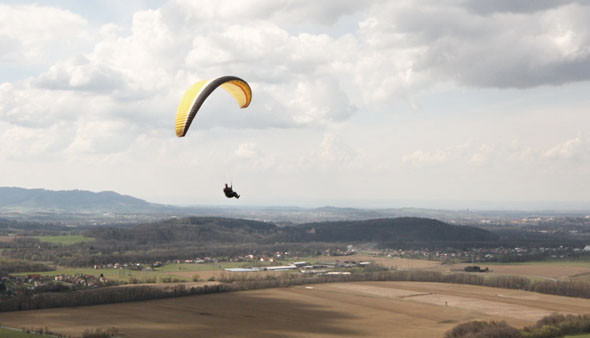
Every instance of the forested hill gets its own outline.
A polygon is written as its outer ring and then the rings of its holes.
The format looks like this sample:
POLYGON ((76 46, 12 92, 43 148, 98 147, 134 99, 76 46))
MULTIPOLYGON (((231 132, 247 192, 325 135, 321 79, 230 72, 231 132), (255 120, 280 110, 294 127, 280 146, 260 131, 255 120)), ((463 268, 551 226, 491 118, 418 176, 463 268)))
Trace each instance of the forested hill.
POLYGON ((154 245, 188 241, 194 243, 253 243, 338 242, 421 243, 454 243, 489 242, 497 240, 497 236, 489 231, 473 227, 450 225, 436 220, 424 218, 406 218, 378 219, 363 221, 349 221, 313 223, 287 227, 279 227, 272 223, 235 219, 208 217, 193 217, 139 225, 128 228, 105 227, 92 230, 89 236, 112 241, 127 241, 142 244, 154 243, 154 245))
POLYGON ((329 239, 333 241, 412 241, 435 242, 480 242, 497 240, 498 236, 486 230, 469 226, 455 226, 434 219, 411 217, 401 217, 399 218, 388 218, 359 221, 348 221, 313 223, 305 224, 301 226, 307 233, 311 233, 317 241, 325 241, 329 239))
POLYGON ((131 227, 106 227, 93 229, 88 235, 92 237, 112 241, 121 241, 140 244, 157 244, 187 242, 208 244, 209 243, 256 243, 261 242, 277 233, 278 228, 275 224, 250 220, 210 217, 190 217, 145 224, 141 224, 131 227))
POLYGON ((6 209, 25 210, 90 211, 121 212, 133 212, 153 210, 159 206, 140 199, 125 195, 121 195, 111 191, 97 192, 99 193, 81 190, 56 191, 41 189, 28 189, 13 187, 0 187, 0 208, 6 209))

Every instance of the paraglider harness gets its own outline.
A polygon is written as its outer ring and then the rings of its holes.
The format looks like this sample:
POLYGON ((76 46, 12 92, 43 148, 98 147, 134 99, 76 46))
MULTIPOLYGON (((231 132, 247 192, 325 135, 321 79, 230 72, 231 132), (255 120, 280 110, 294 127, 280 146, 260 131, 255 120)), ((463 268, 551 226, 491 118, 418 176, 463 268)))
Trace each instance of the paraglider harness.
POLYGON ((227 183, 226 183, 224 188, 223 191, 226 197, 228 198, 232 198, 234 197, 238 199, 240 198, 240 195, 236 193, 233 189, 231 185, 229 187, 227 183))

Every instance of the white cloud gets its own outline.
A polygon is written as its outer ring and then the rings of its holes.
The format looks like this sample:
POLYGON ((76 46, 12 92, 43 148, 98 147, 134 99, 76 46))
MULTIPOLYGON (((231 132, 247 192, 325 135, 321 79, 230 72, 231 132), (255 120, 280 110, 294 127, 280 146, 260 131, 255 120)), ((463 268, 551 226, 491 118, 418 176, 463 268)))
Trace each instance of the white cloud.
POLYGON ((569 139, 546 150, 542 154, 543 157, 548 159, 555 160, 570 160, 579 161, 583 160, 590 159, 590 142, 578 136, 574 138, 569 139))
POLYGON ((589 2, 586 0, 582 0, 578 1, 574 0, 545 0, 523 1, 500 0, 490 1, 467 0, 463 1, 463 5, 470 10, 478 14, 488 15, 501 12, 524 13, 529 13, 574 3, 584 4, 589 2))
POLYGON ((257 0, 227 1, 218 1, 212 0, 196 2, 188 0, 174 1, 177 10, 181 9, 185 20, 206 20, 212 18, 222 22, 235 22, 237 17, 244 21, 256 21, 263 20, 272 22, 276 24, 299 25, 303 22, 324 25, 330 25, 335 23, 341 18, 363 10, 371 1, 362 2, 351 0, 325 1, 320 5, 315 1, 311 0, 290 1, 286 0, 277 0, 273 1, 257 0))
POLYGON ((463 85, 486 87, 511 87, 524 88, 542 85, 553 85, 590 79, 590 39, 589 28, 590 6, 575 4, 550 8, 527 14, 498 13, 488 16, 473 15, 457 2, 390 2, 374 6, 370 13, 370 17, 362 27, 365 41, 372 41, 382 54, 390 55, 392 60, 407 58, 408 51, 414 50, 411 58, 414 62, 406 67, 418 77, 421 73, 426 81, 453 81, 463 85))
POLYGON ((439 150, 431 152, 421 150, 417 150, 412 153, 408 155, 404 155, 402 158, 403 162, 412 164, 417 165, 423 165, 423 164, 427 165, 438 164, 447 161, 449 157, 449 152, 445 150, 439 150))
POLYGON ((254 158, 258 156, 258 152, 256 149, 256 144, 254 143, 241 143, 234 152, 237 157, 242 158, 254 158))
POLYGON ((65 90, 81 90, 93 92, 112 94, 116 93, 124 84, 123 78, 121 74, 113 70, 108 68, 103 64, 98 64, 89 60, 82 56, 53 66, 46 72, 40 75, 34 82, 35 85, 41 88, 65 90))
POLYGON ((46 6, 34 5, 8 5, 0 4, 0 61, 13 64, 34 63, 44 64, 49 60, 53 60, 77 49, 77 46, 86 44, 85 40, 91 39, 88 29, 88 23, 84 18, 72 12, 46 6))
POLYGON ((423 167, 432 166, 479 166, 514 168, 524 168, 547 167, 547 162, 558 165, 563 168, 571 167, 572 163, 590 165, 590 143, 583 137, 579 136, 564 141, 547 148, 538 145, 524 144, 522 142, 514 141, 508 143, 488 144, 490 143, 479 144, 468 142, 461 144, 427 151, 419 149, 409 154, 402 156, 402 162, 413 166, 423 167))

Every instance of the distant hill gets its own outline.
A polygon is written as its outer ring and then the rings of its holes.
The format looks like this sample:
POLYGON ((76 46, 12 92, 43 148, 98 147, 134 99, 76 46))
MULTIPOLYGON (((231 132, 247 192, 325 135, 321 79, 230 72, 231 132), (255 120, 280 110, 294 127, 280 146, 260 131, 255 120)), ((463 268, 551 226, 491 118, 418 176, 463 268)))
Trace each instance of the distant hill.
POLYGON ((199 243, 294 243, 327 242, 352 243, 357 242, 396 243, 454 243, 489 242, 497 240, 498 236, 488 231, 474 227, 450 225, 433 219, 405 217, 406 218, 377 219, 362 221, 346 221, 311 223, 296 226, 280 227, 272 223, 247 220, 211 217, 190 217, 123 228, 109 227, 92 230, 90 236, 110 241, 128 241, 140 244, 154 243, 154 245, 184 242, 199 243))
POLYGON ((0 209, 7 210, 21 211, 86 212, 141 212, 154 211, 165 206, 150 203, 134 197, 123 195, 110 191, 98 192, 94 192, 79 190, 55 191, 42 189, 28 189, 13 187, 0 187, 0 209))
POLYGON ((89 236, 110 241, 117 241, 134 242, 140 244, 152 243, 157 244, 166 244, 183 242, 200 243, 251 243, 264 242, 265 238, 277 233, 278 228, 275 224, 241 219, 210 217, 188 217, 190 218, 177 219, 145 224, 141 224, 131 227, 110 227, 98 228, 91 231, 89 236))
POLYGON ((325 222, 304 224, 299 227, 305 230, 306 237, 310 237, 318 241, 334 241, 345 242, 349 241, 404 242, 484 242, 497 240, 498 236, 486 230, 470 226, 461 226, 451 225, 434 219, 414 217, 400 217, 398 218, 386 218, 354 221, 325 222))

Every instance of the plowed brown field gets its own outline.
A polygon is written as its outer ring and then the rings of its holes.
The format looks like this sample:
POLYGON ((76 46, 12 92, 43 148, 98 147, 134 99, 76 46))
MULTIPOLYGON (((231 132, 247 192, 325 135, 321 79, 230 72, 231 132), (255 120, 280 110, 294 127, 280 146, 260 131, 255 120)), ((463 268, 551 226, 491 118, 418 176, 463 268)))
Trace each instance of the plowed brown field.
POLYGON ((461 322, 476 320, 502 320, 519 327, 533 323, 538 319, 553 312, 570 313, 590 313, 590 300, 546 295, 522 291, 465 285, 407 282, 357 282, 353 283, 335 283, 197 296, 151 301, 97 306, 4 313, 0 313, 0 323, 12 327, 46 327, 53 331, 79 337, 84 329, 117 327, 125 337, 200 337, 223 336, 250 337, 330 337, 353 336, 394 337, 442 337, 444 332, 461 322))

